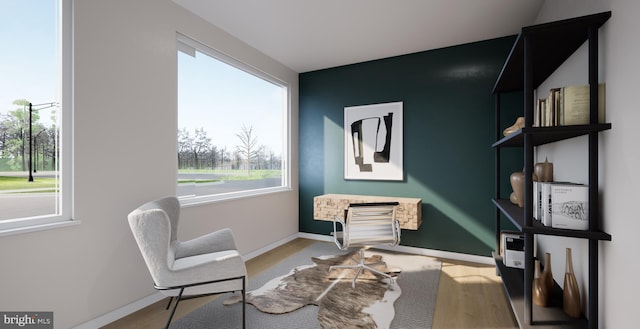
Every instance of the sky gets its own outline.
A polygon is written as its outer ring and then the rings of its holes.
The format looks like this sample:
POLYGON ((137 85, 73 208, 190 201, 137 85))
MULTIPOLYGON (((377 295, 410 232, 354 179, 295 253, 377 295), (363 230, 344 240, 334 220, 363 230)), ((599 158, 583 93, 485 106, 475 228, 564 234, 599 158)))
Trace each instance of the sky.
MULTIPOLYGON (((13 102, 18 99, 25 99, 35 104, 59 102, 59 92, 57 78, 59 66, 57 42, 58 28, 57 15, 51 15, 52 11, 57 13, 57 0, 0 0, 0 75, 0 114, 17 109, 13 102)), ((47 114, 41 113, 41 117, 46 118, 47 114)))
MULTIPOLYGON (((178 52, 178 98, 179 116, 178 129, 186 128, 193 137, 195 129, 204 128, 215 146, 231 152, 240 141, 236 134, 240 133, 242 126, 252 127, 259 144, 267 146, 277 155, 282 155, 286 99, 285 89, 198 52, 195 58, 178 52)), ((0 99, 0 114, 19 108, 11 103, 18 99, 25 99, 35 104, 59 102, 59 74, 57 0, 0 0, 0 99)), ((40 114, 44 123, 49 115, 42 110, 40 114)))
POLYGON ((197 51, 194 58, 179 51, 178 56, 178 85, 179 129, 187 128, 192 137, 196 128, 204 128, 214 145, 232 151, 235 146, 240 144, 240 139, 235 135, 242 131, 243 124, 248 128, 252 127, 259 144, 267 146, 277 155, 281 155, 282 150, 286 99, 286 90, 282 87, 252 75, 197 51))

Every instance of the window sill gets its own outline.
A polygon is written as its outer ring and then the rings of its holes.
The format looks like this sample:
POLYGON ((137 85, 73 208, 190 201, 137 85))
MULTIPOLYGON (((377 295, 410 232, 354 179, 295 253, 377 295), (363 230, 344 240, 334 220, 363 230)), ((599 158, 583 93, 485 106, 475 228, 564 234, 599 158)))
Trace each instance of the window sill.
POLYGON ((241 192, 220 194, 215 195, 178 197, 180 201, 181 206, 184 207, 196 206, 200 205, 220 202, 253 197, 261 196, 278 193, 285 192, 289 192, 293 190, 289 187, 274 187, 272 188, 268 188, 241 192))
POLYGON ((5 236, 21 234, 53 229, 78 225, 82 222, 78 220, 67 220, 58 222, 44 224, 28 226, 13 228, 0 230, 0 237, 5 236))

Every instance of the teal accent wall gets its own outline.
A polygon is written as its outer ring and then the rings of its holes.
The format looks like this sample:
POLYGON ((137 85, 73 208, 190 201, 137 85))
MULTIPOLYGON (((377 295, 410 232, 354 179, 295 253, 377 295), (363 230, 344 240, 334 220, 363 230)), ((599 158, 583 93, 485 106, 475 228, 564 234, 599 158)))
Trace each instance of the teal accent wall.
MULTIPOLYGON (((332 222, 313 220, 313 196, 331 193, 391 196, 423 198, 422 224, 418 231, 402 230, 402 245, 487 256, 495 249, 495 208, 490 201, 494 194, 494 151, 491 145, 495 140, 494 116, 495 100, 491 89, 516 38, 512 36, 305 73, 299 77, 299 155, 300 208, 299 224, 301 232, 329 235, 332 230, 332 222), (404 181, 379 181, 345 180, 343 171, 344 163, 344 107, 391 102, 403 101, 404 181)), ((522 157, 507 154, 501 164, 506 172, 511 172, 522 165, 522 157)), ((514 105, 522 108, 522 95, 505 95, 501 102, 504 109, 514 105)), ((512 124, 516 118, 502 116, 506 127, 512 124)), ((502 185, 508 188, 508 181, 502 185)))

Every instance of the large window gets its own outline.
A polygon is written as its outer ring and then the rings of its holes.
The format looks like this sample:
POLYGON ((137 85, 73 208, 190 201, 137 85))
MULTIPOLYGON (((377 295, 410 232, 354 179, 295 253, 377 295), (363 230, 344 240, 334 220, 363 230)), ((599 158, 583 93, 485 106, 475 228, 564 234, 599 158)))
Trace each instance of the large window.
POLYGON ((0 59, 0 235, 45 228, 54 225, 69 224, 71 219, 70 148, 70 111, 71 21, 71 0, 2 0, 0 4, 0 41, 3 45, 0 59))
POLYGON ((289 88, 284 82, 182 35, 178 35, 178 130, 177 134, 178 152, 178 183, 177 192, 183 204, 195 203, 279 191, 289 188, 288 152, 289 126, 289 88))

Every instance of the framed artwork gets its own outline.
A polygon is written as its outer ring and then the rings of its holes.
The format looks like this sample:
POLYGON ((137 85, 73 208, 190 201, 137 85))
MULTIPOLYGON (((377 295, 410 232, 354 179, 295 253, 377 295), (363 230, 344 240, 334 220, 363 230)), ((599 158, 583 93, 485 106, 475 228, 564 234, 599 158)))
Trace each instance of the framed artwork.
POLYGON ((344 107, 344 178, 358 180, 403 180, 403 102, 398 102, 348 107, 344 107))

